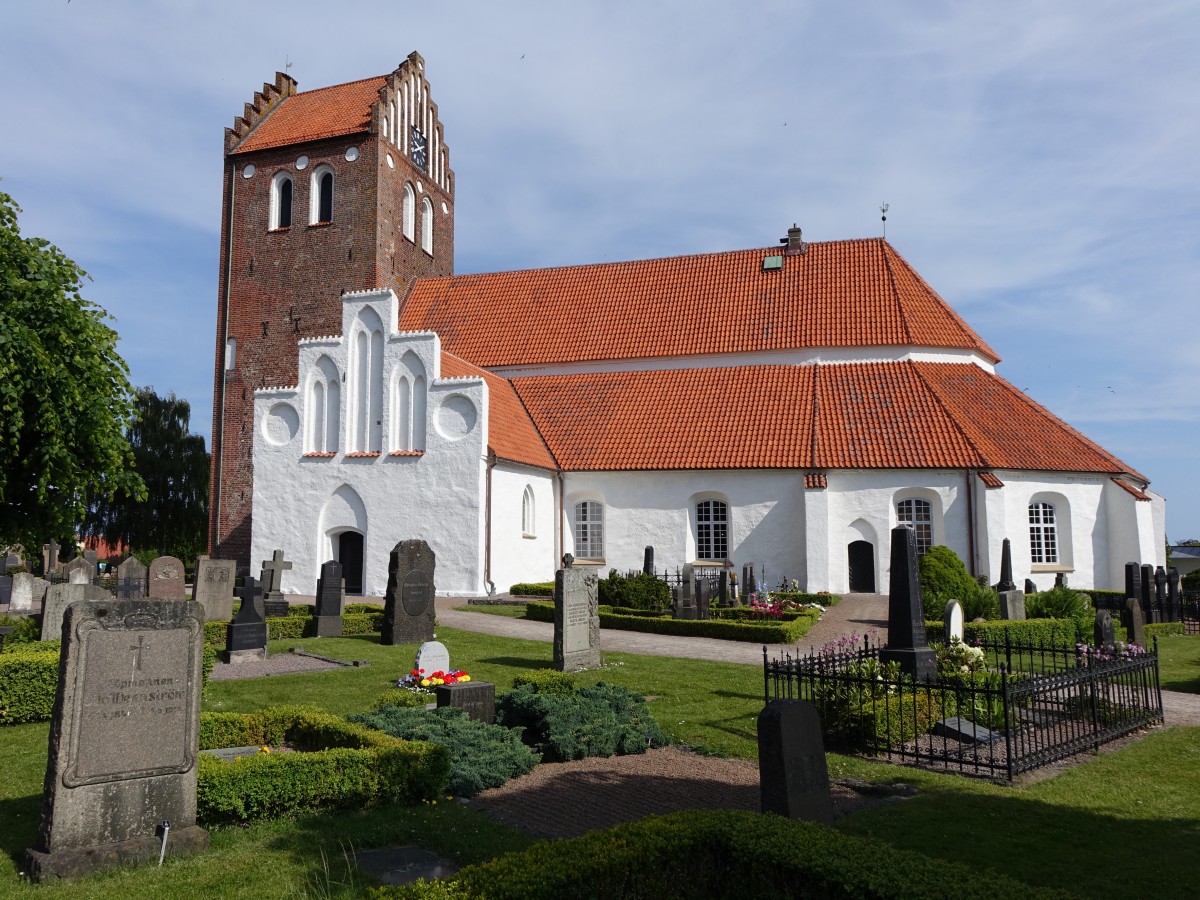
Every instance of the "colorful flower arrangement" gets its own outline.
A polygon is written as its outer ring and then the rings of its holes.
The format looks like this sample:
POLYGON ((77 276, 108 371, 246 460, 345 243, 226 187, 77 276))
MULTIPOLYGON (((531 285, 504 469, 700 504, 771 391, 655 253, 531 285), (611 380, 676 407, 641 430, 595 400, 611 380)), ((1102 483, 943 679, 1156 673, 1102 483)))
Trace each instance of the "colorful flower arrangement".
POLYGON ((446 672, 439 670, 428 674, 424 669, 414 668, 410 673, 399 679, 396 683, 397 687, 409 690, 415 693, 431 693, 436 686, 470 682, 472 677, 464 670, 457 670, 446 672))
POLYGON ((757 618, 781 618, 783 613, 787 611, 797 611, 807 609, 815 609, 821 613, 825 612, 825 607, 817 603, 811 602, 802 603, 787 599, 781 601, 773 598, 769 592, 763 592, 750 594, 748 608, 752 617, 757 618))

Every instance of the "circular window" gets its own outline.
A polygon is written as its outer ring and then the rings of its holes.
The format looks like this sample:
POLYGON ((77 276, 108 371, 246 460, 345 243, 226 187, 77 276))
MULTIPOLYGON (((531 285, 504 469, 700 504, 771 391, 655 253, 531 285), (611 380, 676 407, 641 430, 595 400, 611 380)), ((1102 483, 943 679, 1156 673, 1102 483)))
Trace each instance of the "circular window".
POLYGON ((242 177, 246 179, 252 178, 256 171, 256 167, 252 164, 247 164, 243 169, 242 173, 242 177))
POLYGON ((386 160, 389 168, 395 169, 394 159, 389 152, 386 156, 386 160))
POLYGON ((357 147, 351 147, 346 150, 345 155, 345 160, 352 162, 357 160, 359 156, 359 151, 357 147))
POLYGON ((446 398, 438 409, 436 419, 436 426, 439 433, 445 438, 452 441, 458 440, 464 437, 474 429, 478 416, 474 403, 464 395, 455 394, 446 398))
POLYGON ((298 157, 295 163, 297 170, 303 170, 308 166, 309 162, 309 158, 305 155, 300 155, 302 156, 298 157))
POLYGON ((423 193, 423 187, 422 183, 418 180, 416 183, 416 189, 418 193, 423 193))
POLYGON ((277 403, 270 408, 267 414, 263 419, 261 427, 264 439, 273 446, 283 446, 290 442, 296 435, 299 429, 299 418, 296 409, 288 403, 277 403))

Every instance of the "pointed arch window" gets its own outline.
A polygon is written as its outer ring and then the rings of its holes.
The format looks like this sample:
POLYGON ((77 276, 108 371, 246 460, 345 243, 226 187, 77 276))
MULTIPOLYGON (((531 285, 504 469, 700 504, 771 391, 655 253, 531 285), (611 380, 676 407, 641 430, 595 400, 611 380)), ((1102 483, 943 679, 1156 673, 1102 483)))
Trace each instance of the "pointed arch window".
POLYGON ((310 190, 310 205, 309 224, 325 224, 333 221, 333 208, 335 179, 333 169, 327 165, 317 166, 312 175, 310 190))
POLYGON ((272 179, 270 210, 270 226, 271 230, 277 230, 290 228, 292 221, 293 182, 291 176, 281 171, 272 179))
POLYGON ((360 314, 354 326, 350 349, 349 401, 348 446, 352 452, 382 452, 383 323, 373 310, 368 309, 360 314))
POLYGON ((916 547, 918 556, 922 556, 928 552, 933 543, 932 504, 928 501, 917 498, 907 498, 897 502, 896 506, 897 518, 898 523, 912 527, 916 535, 916 547))
POLYGON ((389 443, 391 451, 424 451, 426 447, 426 410, 427 398, 425 368, 419 357, 410 351, 405 354, 391 379, 392 389, 389 443))
POLYGON ((402 210, 402 228, 404 237, 410 241, 415 242, 415 193, 411 184, 406 182, 403 189, 402 210))
POLYGON ((427 253, 432 255, 433 251, 433 235, 434 231, 433 210, 432 203, 427 196, 423 201, 422 206, 422 219, 421 224, 422 234, 421 241, 422 249, 427 253))
POLYGON ((306 401, 305 451, 311 453, 336 453, 339 445, 341 388, 336 367, 328 357, 322 357, 314 367, 309 379, 306 401))
POLYGON ((535 508, 535 502, 534 493, 531 485, 527 485, 524 490, 522 501, 522 532, 525 537, 534 537, 536 533, 535 508))

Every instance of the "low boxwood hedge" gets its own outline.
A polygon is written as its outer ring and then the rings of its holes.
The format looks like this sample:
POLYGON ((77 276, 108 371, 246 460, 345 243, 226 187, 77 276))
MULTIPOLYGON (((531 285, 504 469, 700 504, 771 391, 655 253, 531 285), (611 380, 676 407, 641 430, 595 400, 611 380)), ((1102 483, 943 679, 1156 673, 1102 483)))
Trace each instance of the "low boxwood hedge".
POLYGON ((254 713, 202 713, 200 727, 200 749, 243 746, 278 747, 285 742, 298 752, 264 752, 228 761, 203 753, 199 757, 197 815, 202 824, 245 822, 325 808, 360 808, 382 801, 416 804, 442 795, 450 775, 449 756, 445 748, 427 743, 405 741, 345 720, 314 707, 278 707, 254 713))
MULTIPOLYGON (((991 643, 1004 641, 1006 631, 1013 642, 1075 647, 1077 637, 1076 622, 1070 619, 1027 619, 1023 620, 992 620, 981 622, 968 622, 964 624, 964 639, 968 644, 977 639, 991 643)), ((944 623, 928 619, 925 623, 927 636, 930 640, 940 643, 944 632, 944 623)), ((1086 642, 1091 642, 1090 630, 1084 629, 1077 635, 1086 642)))
POLYGON ((993 896, 1016 900, 1071 897, 1068 893, 1032 886, 1000 874, 895 848, 879 840, 848 835, 817 824, 742 811, 692 811, 653 817, 572 839, 538 843, 526 850, 462 869, 450 879, 374 888, 369 895, 376 898, 469 898, 485 896, 497 900, 561 900, 565 898, 718 898, 820 898, 824 900, 906 900, 917 897, 993 896))
MULTIPOLYGON (((720 620, 691 620, 622 615, 600 612, 600 623, 602 628, 681 636, 688 636, 771 644, 793 643, 808 632, 816 619, 803 617, 790 622, 767 621, 746 623, 720 620)), ((552 622, 554 618, 554 605, 532 601, 526 605, 526 619, 552 622)))
POLYGON ((554 594, 555 583, 553 581, 542 583, 521 583, 513 584, 509 589, 509 593, 514 596, 547 596, 552 597, 554 594))

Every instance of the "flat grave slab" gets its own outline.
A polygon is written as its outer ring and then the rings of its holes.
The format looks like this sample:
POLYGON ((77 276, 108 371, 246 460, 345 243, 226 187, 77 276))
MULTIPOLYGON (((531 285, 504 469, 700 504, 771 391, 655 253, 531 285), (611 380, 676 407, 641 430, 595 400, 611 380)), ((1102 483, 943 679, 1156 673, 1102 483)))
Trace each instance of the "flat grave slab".
POLYGON ((385 884, 409 884, 422 877, 429 881, 451 875, 458 871, 458 867, 427 850, 409 846, 360 851, 354 853, 355 862, 360 871, 367 873, 385 884))

